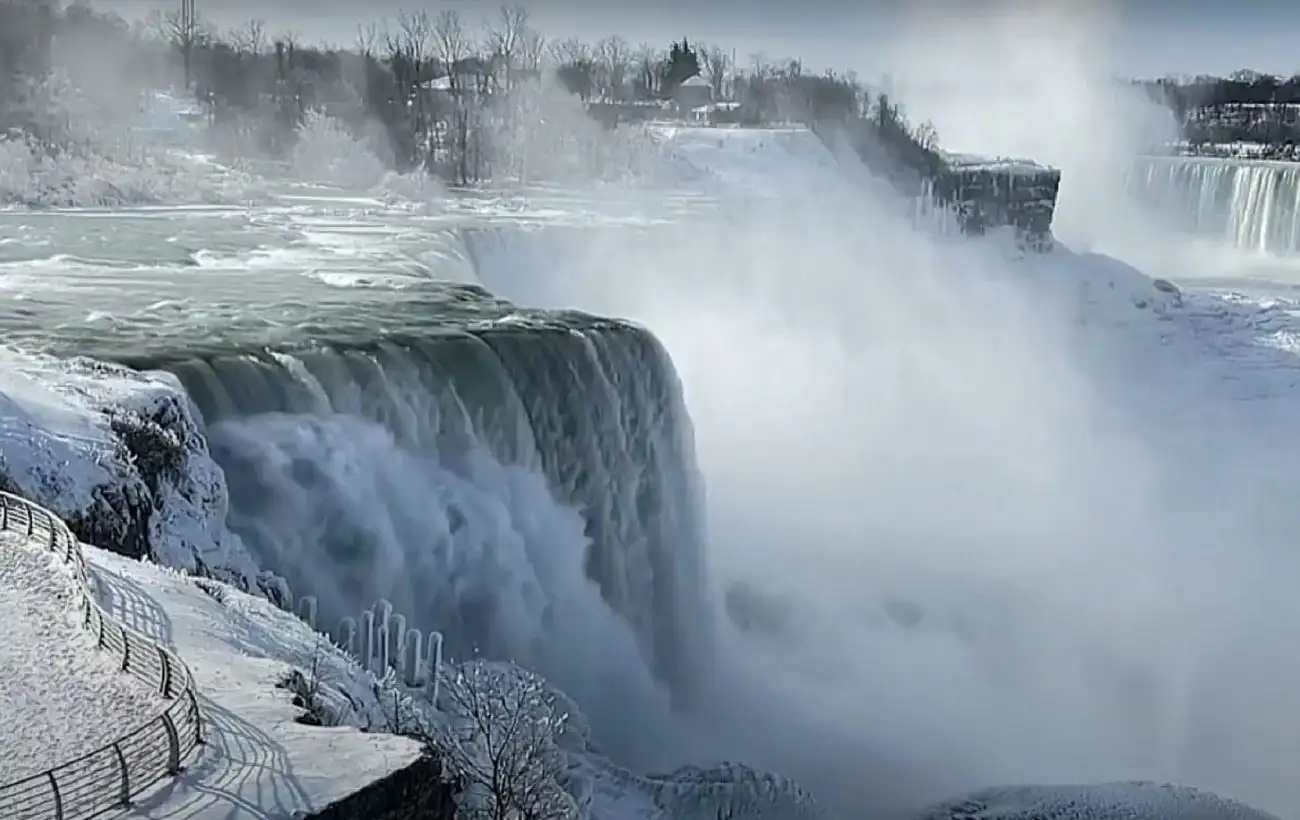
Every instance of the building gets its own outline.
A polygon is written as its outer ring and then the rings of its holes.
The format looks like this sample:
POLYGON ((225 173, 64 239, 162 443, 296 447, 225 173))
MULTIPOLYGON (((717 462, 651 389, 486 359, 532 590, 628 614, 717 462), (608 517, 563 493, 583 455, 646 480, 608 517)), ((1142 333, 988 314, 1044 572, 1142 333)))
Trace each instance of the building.
POLYGON ((713 102, 712 86, 701 76, 697 75, 682 82, 676 90, 673 100, 679 114, 686 115, 698 108, 709 105, 713 102))

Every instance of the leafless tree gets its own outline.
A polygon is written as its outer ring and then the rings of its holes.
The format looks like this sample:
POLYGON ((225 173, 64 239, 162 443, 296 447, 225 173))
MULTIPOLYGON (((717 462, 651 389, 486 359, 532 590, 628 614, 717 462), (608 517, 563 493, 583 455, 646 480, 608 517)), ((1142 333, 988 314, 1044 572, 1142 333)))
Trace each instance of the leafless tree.
POLYGON ((146 21, 148 26, 159 37, 173 46, 181 54, 185 75, 185 85, 187 89, 192 86, 194 49, 208 36, 208 26, 197 10, 194 0, 182 0, 180 8, 168 10, 155 9, 150 12, 146 21))
POLYGON ((912 134, 913 138, 919 146, 927 150, 932 151, 938 149, 938 134, 937 130, 931 121, 927 119, 914 128, 912 134))
POLYGON ((417 72, 422 71, 431 55, 434 28, 433 23, 427 12, 420 11, 415 13, 399 12, 398 21, 400 44, 402 50, 417 72))
POLYGON ((597 81, 600 93, 608 99, 617 101, 622 99, 630 65, 631 50, 626 40, 619 36, 613 35, 603 39, 596 45, 597 81))
POLYGON ((546 38, 538 29, 528 28, 525 32, 520 45, 519 61, 521 69, 526 72, 536 73, 540 71, 545 58, 547 42, 546 38))
POLYGON ((650 99, 656 96, 660 90, 661 71, 663 59, 661 55, 648 44, 642 43, 637 49, 633 57, 636 72, 635 79, 638 95, 645 99, 650 99))
POLYGON ((275 42, 281 44, 284 49, 290 52, 296 51, 299 48, 301 37, 295 30, 287 29, 279 33, 275 38, 275 42))
POLYGON ((596 89, 596 65, 591 48, 583 41, 575 37, 571 37, 552 44, 550 48, 551 58, 560 80, 571 92, 576 93, 586 102, 596 89))
POLYGON ((470 56, 473 46, 460 14, 454 10, 444 10, 436 16, 432 31, 432 46, 434 58, 448 75, 450 88, 454 94, 460 92, 464 61, 470 56))
POLYGON ((464 183, 472 177, 471 169, 478 164, 470 158, 477 148, 477 141, 471 138, 471 106, 468 95, 476 89, 465 86, 469 75, 469 64, 474 49, 474 45, 459 13, 454 10, 444 10, 436 16, 433 26, 432 48, 434 57, 446 73, 451 111, 448 133, 449 143, 445 147, 452 153, 448 158, 448 168, 454 170, 458 181, 464 183))
POLYGON ((431 739, 466 782, 473 801, 472 816, 486 820, 566 820, 574 815, 574 802, 559 785, 567 765, 555 739, 566 730, 567 715, 560 713, 554 699, 538 677, 514 665, 477 660, 463 663, 443 681, 441 701, 448 718, 431 739))
POLYGON ((548 49, 551 58, 556 66, 583 62, 592 59, 592 52, 590 47, 577 37, 570 37, 563 40, 552 42, 548 49))
POLYGON ((528 9, 520 3, 502 7, 497 19, 488 21, 485 27, 486 45, 494 60, 498 62, 500 69, 504 72, 503 85, 507 91, 512 87, 516 70, 521 66, 525 42, 530 32, 528 9))
POLYGON ((241 54, 258 55, 265 51, 267 44, 267 38, 264 20, 252 19, 239 26, 234 28, 228 33, 228 38, 233 48, 241 54))
POLYGON ((704 76, 711 88, 714 100, 723 99, 728 77, 732 70, 730 55, 718 46, 705 46, 697 49, 704 76))
POLYGON ((357 35, 355 43, 358 53, 363 57, 368 59, 374 56, 379 40, 379 27, 375 22, 357 26, 357 35))

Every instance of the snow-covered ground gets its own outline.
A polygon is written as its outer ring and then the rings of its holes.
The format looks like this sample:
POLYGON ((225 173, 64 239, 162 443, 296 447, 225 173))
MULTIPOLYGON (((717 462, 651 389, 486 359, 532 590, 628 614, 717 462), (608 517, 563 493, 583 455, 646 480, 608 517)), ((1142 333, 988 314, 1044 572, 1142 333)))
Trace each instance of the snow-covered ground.
POLYGON ((166 704, 137 679, 120 671, 120 659, 97 648, 95 638, 84 626, 76 580, 68 565, 52 552, 10 531, 0 531, 0 623, 5 624, 0 644, 0 716, 0 784, 5 784, 59 765, 100 747, 154 718, 166 704))
MULTIPOLYGON (((305 711, 292 704, 293 693, 279 685, 290 668, 319 671, 323 685, 344 687, 360 703, 378 709, 376 694, 363 674, 302 621, 265 601, 214 583, 207 593, 191 579, 153 564, 136 562, 88 546, 84 552, 100 589, 100 604, 118 621, 175 650, 193 672, 204 721, 205 742, 182 775, 141 796, 126 816, 174 820, 211 820, 241 817, 281 820, 320 809, 391 772, 410 765, 421 752, 416 741, 381 732, 364 733, 353 727, 322 727, 303 725, 294 720, 305 711)), ((110 734, 122 725, 106 719, 106 731, 110 734)))

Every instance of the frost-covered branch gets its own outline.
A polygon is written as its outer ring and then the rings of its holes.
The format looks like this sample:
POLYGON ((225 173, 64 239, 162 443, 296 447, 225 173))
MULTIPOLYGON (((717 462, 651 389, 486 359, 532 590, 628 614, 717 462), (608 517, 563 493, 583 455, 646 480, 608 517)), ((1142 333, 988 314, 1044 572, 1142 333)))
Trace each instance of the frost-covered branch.
POLYGON ((568 717, 540 678, 515 665, 475 660, 461 664, 443 681, 441 703, 446 718, 430 739, 466 784, 466 799, 461 808, 469 817, 487 820, 566 820, 582 816, 577 804, 561 785, 568 766, 565 754, 557 744, 557 737, 564 732, 568 717))

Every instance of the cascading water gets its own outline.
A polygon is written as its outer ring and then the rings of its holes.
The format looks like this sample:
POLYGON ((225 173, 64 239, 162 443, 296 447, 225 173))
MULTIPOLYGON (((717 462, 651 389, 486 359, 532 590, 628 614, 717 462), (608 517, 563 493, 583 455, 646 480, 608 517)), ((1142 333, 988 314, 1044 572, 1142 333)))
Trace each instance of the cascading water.
POLYGON ((1300 254, 1300 165, 1292 163, 1206 158, 1158 157, 1140 157, 1127 177, 1127 190, 1158 213, 1173 216, 1175 227, 1203 236, 1224 240, 1239 249, 1270 254, 1300 254))
POLYGON ((228 522, 264 567, 284 576, 295 594, 316 596, 324 623, 334 622, 383 597, 411 619, 411 627, 444 632, 450 656, 483 655, 517 660, 550 677, 581 701, 595 723, 624 696, 656 700, 647 666, 685 696, 704 672, 709 632, 701 539, 702 522, 691 427, 672 365, 656 338, 636 325, 574 313, 516 313, 489 320, 456 323, 431 321, 427 332, 265 349, 189 351, 128 362, 135 367, 168 370, 179 378, 205 421, 209 443, 231 489, 228 522), (610 661, 593 670, 593 653, 610 661))

